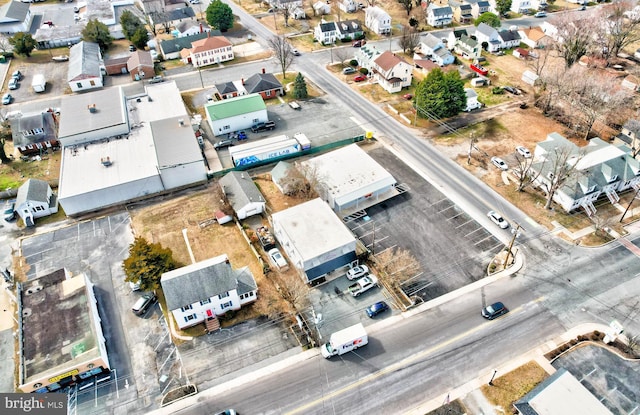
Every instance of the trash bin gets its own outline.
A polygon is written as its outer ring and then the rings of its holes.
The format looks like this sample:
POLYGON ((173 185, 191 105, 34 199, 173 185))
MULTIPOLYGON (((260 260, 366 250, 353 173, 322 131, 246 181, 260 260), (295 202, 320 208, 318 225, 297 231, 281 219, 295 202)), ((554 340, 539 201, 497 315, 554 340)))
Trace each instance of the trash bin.
POLYGON ((0 55, 0 63, 6 63, 7 61, 5 56, 4 55, 0 55))

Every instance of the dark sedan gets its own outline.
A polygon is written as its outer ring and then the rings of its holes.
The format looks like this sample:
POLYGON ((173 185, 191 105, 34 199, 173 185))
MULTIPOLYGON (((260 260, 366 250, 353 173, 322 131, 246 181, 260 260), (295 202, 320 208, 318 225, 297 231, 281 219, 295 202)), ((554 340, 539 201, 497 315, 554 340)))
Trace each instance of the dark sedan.
POLYGON ((389 309, 389 307, 383 300, 372 305, 366 309, 366 312, 369 317, 372 318, 385 311, 389 309))
POLYGON ((504 304, 500 302, 495 303, 490 305, 482 309, 482 316, 488 320, 492 320, 507 313, 508 309, 504 305, 504 304))

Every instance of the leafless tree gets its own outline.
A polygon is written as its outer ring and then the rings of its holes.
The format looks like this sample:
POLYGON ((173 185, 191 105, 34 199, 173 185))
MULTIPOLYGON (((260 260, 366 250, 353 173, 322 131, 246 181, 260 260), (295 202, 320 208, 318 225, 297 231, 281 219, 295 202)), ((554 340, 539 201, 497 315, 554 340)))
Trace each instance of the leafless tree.
POLYGON ((600 9, 595 33, 597 46, 604 59, 608 61, 612 58, 615 58, 622 49, 640 40, 640 14, 633 12, 635 4, 628 0, 624 0, 606 5, 600 9))
POLYGON ((539 75, 539 96, 537 100, 536 105, 540 107, 545 114, 547 114, 552 110, 553 106, 558 100, 566 84, 565 81, 567 70, 563 67, 556 66, 554 67, 545 67, 539 75))
POLYGON ((549 61, 550 52, 549 49, 539 49, 535 51, 537 58, 531 59, 529 61, 528 66, 533 70, 536 75, 540 76, 544 71, 549 61))
POLYGON ((625 348, 627 352, 628 353, 637 357, 640 357, 640 335, 636 334, 637 335, 628 334, 630 333, 626 333, 624 334, 627 339, 626 346, 625 348))
POLYGON ((541 187, 547 192, 546 198, 545 209, 550 209, 555 193, 566 183, 577 174, 576 167, 583 156, 583 153, 576 154, 573 150, 573 146, 569 145, 554 148, 545 158, 545 164, 549 168, 544 170, 541 187))
POLYGON ((413 8, 413 0, 398 0, 398 1, 407 14, 409 17, 413 8))
POLYGON ((333 48, 333 52, 332 52, 338 62, 340 62, 344 67, 344 63, 348 60, 353 57, 352 49, 348 48, 341 48, 337 47, 339 48, 333 48))
POLYGON ((289 3, 280 6, 276 9, 277 13, 281 14, 283 16, 285 28, 289 26, 289 19, 298 7, 296 4, 289 3))
POLYGON ((559 54, 564 60, 567 68, 571 67, 574 63, 578 62, 580 58, 588 53, 592 47, 594 42, 592 34, 594 22, 589 18, 575 19, 571 14, 567 13, 553 19, 552 22, 557 29, 555 47, 559 54))
POLYGON ((413 52, 416 47, 420 44, 420 33, 413 28, 409 26, 402 26, 402 35, 400 39, 400 45, 405 53, 409 52, 413 52))
POLYGON ((532 168, 534 162, 533 158, 526 158, 516 152, 516 167, 512 169, 512 174, 516 177, 517 183, 517 191, 522 192, 526 188, 536 181, 544 166, 544 160, 542 165, 539 165, 537 170, 532 168))
POLYGON ((399 288, 401 284, 421 272, 421 268, 420 264, 410 251, 399 248, 392 248, 381 252, 375 256, 376 267, 381 271, 380 278, 382 278, 384 283, 392 287, 399 288))
POLYGON ((283 35, 271 37, 268 42, 271 47, 274 51, 276 59, 282 71, 283 79, 286 75, 286 71, 293 61, 294 57, 291 46, 283 35))
POLYGON ((3 53, 7 52, 8 49, 9 51, 10 45, 7 35, 0 35, 0 51, 3 53))
POLYGON ((305 284, 297 273, 288 273, 286 274, 280 274, 280 284, 278 284, 278 290, 283 299, 291 306, 296 313, 305 308, 310 304, 308 296, 309 291, 309 287, 305 284))

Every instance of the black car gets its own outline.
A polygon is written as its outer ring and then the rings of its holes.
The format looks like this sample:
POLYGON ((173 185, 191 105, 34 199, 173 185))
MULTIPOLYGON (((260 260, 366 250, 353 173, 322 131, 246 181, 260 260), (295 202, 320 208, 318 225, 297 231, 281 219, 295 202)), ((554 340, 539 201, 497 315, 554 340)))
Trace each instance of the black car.
POLYGON ((256 133, 269 130, 273 130, 275 127, 275 122, 271 121, 266 121, 268 122, 264 122, 258 123, 251 127, 251 132, 256 133))
POLYGON ((517 89, 513 87, 509 86, 504 86, 503 89, 508 92, 515 95, 519 95, 520 93, 521 92, 517 89))
POLYGON ((506 314, 509 310, 505 307, 503 303, 499 302, 490 305, 482 309, 481 315, 488 320, 492 320, 502 315, 506 314))
POLYGON ((389 307, 383 300, 372 305, 366 309, 366 312, 369 317, 372 318, 385 311, 389 309, 389 307))

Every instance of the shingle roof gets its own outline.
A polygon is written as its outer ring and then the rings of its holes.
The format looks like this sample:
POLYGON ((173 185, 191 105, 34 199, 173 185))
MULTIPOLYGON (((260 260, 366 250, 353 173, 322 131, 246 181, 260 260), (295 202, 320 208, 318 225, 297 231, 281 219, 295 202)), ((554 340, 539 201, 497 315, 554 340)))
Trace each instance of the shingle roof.
POLYGON ((203 22, 200 22, 192 20, 185 20, 176 24, 176 30, 177 30, 181 33, 183 33, 193 27, 197 27, 200 31, 200 33, 204 33, 206 31, 210 31, 210 28, 207 23, 203 22))
POLYGON ((264 74, 260 73, 259 74, 255 74, 245 80, 245 88, 248 93, 256 93, 278 89, 282 89, 282 84, 277 80, 273 74, 269 73, 264 74))
POLYGON ((231 42, 227 38, 223 36, 209 36, 199 40, 192 42, 191 53, 199 53, 205 51, 214 50, 227 47, 232 46, 231 42))
POLYGON ((471 49, 475 48, 478 44, 478 42, 470 37, 464 35, 459 39, 459 43, 466 46, 470 49, 471 49))
POLYGON ((127 68, 129 72, 132 72, 141 66, 145 66, 153 68, 154 66, 153 59, 151 55, 150 51, 143 51, 139 50, 132 53, 127 62, 127 68))
POLYGON ((439 48, 444 46, 442 43, 442 41, 433 35, 429 33, 422 42, 423 44, 432 50, 435 50, 439 48))
POLYGON ((498 33, 502 40, 505 42, 520 40, 521 38, 518 32, 514 30, 513 31, 509 30, 503 30, 498 33))
POLYGON ((344 20, 346 21, 341 21, 337 23, 338 30, 343 34, 348 33, 355 33, 362 32, 363 30, 362 26, 358 20, 344 20))
POLYGON ((450 6, 437 6, 432 3, 429 7, 429 9, 433 14, 435 17, 451 15, 454 13, 453 12, 450 6))
POLYGON ((259 190, 249 175, 245 172, 231 171, 220 179, 219 183, 220 183, 227 198, 233 209, 237 212, 250 203, 265 201, 259 190))
POLYGON ((17 207, 28 201, 36 201, 45 203, 49 203, 48 196, 48 191, 50 187, 46 181, 35 179, 28 179, 24 184, 20 186, 17 193, 16 202, 16 207, 17 207))
POLYGON ((388 71, 397 65, 402 62, 406 63, 406 61, 393 53, 389 51, 384 51, 381 55, 377 57, 374 61, 379 67, 385 71, 388 71))
POLYGON ((334 31, 338 30, 336 28, 335 22, 324 22, 326 23, 321 23, 319 24, 320 30, 323 33, 334 31))
POLYGON ((69 55, 69 62, 67 80, 69 82, 76 80, 99 77, 101 77, 101 58, 99 45, 96 43, 82 41, 70 48, 69 55))
MULTIPOLYGON (((160 46, 164 54, 168 54, 172 53, 177 52, 185 48, 191 48, 192 41, 193 42, 207 37, 208 33, 198 33, 198 34, 177 38, 169 40, 160 41, 160 46)), ((211 35, 217 34, 221 33, 218 31, 211 31, 211 35)))
POLYGON ((195 17, 195 13, 192 7, 182 7, 161 13, 154 16, 154 22, 158 24, 160 23, 167 22, 188 18, 190 19, 195 17))
POLYGON ((497 30, 494 28, 488 25, 483 22, 478 25, 476 29, 476 34, 479 33, 484 35, 488 37, 490 37, 493 35, 497 34, 497 30))
POLYGON ((227 82, 220 84, 215 84, 216 88, 220 94, 227 94, 237 92, 237 88, 233 82, 227 82))

